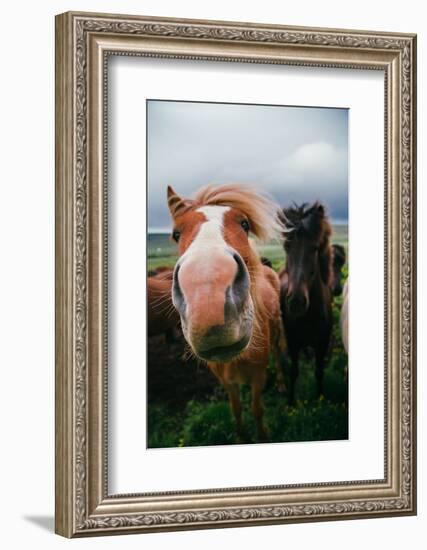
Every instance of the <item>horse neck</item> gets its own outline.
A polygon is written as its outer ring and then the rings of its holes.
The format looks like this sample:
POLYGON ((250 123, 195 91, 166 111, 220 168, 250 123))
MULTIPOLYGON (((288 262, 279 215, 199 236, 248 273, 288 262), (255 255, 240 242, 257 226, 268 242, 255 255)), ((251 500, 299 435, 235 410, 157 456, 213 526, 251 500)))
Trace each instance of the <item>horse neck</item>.
POLYGON ((318 263, 318 267, 319 267, 317 276, 324 285, 330 286, 332 278, 332 250, 328 239, 323 249, 319 253, 318 263))
MULTIPOLYGON (((331 282, 333 270, 332 263, 332 251, 331 247, 329 243, 323 249, 319 254, 318 261, 317 260, 318 268, 315 277, 315 282, 329 286, 331 282)), ((288 263, 288 258, 286 258, 284 272, 289 274, 288 263)))

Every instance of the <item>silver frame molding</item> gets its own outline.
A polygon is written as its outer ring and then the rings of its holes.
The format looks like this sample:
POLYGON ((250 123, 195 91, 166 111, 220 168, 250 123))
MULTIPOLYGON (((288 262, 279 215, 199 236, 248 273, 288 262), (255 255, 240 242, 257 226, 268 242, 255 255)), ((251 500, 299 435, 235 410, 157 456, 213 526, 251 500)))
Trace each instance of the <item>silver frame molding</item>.
POLYGON ((56 419, 56 533, 67 537, 253 525, 416 514, 416 158, 416 35, 409 34, 289 27, 229 22, 186 20, 70 12, 56 16, 56 419), (109 495, 107 486, 106 315, 106 188, 107 60, 110 55, 130 55, 250 63, 291 64, 306 66, 382 70, 385 76, 385 234, 386 325, 385 404, 385 479, 356 482, 310 484, 122 495, 109 495))

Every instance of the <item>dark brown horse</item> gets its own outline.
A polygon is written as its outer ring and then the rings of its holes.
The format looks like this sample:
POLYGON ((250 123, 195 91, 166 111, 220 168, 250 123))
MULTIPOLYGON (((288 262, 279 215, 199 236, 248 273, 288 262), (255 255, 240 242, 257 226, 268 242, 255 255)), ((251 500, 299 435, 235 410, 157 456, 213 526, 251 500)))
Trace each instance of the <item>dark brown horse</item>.
POLYGON ((330 341, 332 326, 332 293, 331 289, 332 271, 332 255, 330 242, 331 226, 322 204, 317 202, 310 206, 304 205, 283 209, 283 221, 286 228, 284 246, 286 253, 286 266, 280 273, 281 289, 281 311, 291 364, 289 396, 290 403, 294 401, 296 380, 298 375, 299 354, 304 349, 313 348, 315 357, 315 370, 318 396, 323 393, 323 372, 330 341))

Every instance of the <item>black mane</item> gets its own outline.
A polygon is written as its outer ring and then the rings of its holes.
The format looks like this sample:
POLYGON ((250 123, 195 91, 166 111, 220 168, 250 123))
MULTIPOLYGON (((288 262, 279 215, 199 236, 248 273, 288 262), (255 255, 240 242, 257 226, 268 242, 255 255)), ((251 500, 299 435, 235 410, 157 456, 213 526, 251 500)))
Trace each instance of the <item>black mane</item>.
POLYGON ((321 237, 322 230, 330 227, 325 214, 325 206, 317 201, 311 205, 304 203, 298 206, 295 202, 291 207, 283 208, 281 217, 285 228, 284 236, 286 240, 292 239, 293 234, 303 234, 307 237, 315 240, 321 237))

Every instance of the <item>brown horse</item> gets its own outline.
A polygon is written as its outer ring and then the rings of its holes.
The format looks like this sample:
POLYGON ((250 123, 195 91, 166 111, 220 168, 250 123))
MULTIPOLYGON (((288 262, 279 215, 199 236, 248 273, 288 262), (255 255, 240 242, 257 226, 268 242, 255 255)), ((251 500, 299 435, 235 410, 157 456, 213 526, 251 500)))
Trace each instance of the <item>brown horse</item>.
POLYGON ((283 210, 283 217, 286 228, 284 246, 286 253, 286 266, 280 273, 281 289, 281 309, 288 349, 291 361, 289 397, 290 402, 294 402, 295 385, 298 374, 299 355, 301 350, 308 348, 314 349, 316 366, 315 370, 318 396, 323 393, 323 373, 326 355, 329 350, 332 327, 332 257, 330 241, 331 227, 323 206, 316 202, 310 207, 305 204, 283 210))
POLYGON ((262 264, 259 256, 249 239, 249 233, 264 241, 282 230, 278 215, 277 205, 248 187, 231 184, 217 187, 211 186, 200 189, 193 199, 183 199, 168 187, 168 205, 173 221, 173 238, 178 243, 179 255, 174 272, 172 295, 173 302, 180 315, 184 335, 194 354, 206 362, 227 392, 235 419, 239 439, 243 438, 242 411, 239 385, 247 383, 252 387, 252 411, 255 418, 259 440, 266 440, 261 394, 265 384, 269 353, 274 355, 279 386, 283 385, 280 359, 283 343, 279 299, 279 280, 275 272, 262 264))
POLYGON ((173 270, 169 268, 161 271, 151 276, 147 277, 147 332, 149 337, 163 334, 167 335, 172 333, 175 327, 179 325, 180 318, 172 303, 171 294, 173 275, 173 270))

